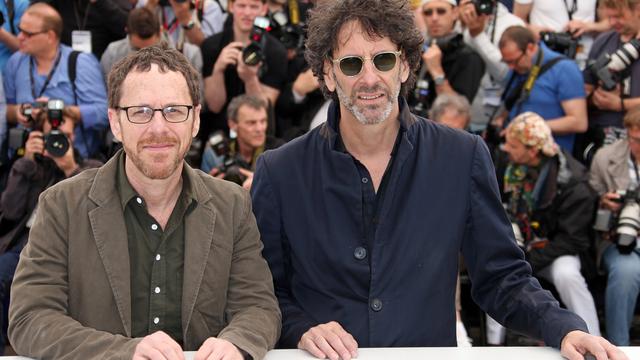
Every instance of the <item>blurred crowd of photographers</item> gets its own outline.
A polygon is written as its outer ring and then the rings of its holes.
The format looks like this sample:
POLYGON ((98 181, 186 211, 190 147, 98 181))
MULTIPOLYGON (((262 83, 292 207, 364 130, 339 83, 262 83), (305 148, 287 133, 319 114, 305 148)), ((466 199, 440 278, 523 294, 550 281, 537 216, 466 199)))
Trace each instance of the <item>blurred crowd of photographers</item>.
MULTIPOLYGON (((424 33, 423 59, 406 102, 415 114, 483 137, 494 158, 500 190, 517 237, 536 274, 557 286, 561 302, 586 320, 592 333, 599 334, 598 311, 606 317, 604 334, 617 345, 629 345, 629 332, 640 288, 640 247, 637 238, 640 227, 640 176, 638 170, 640 151, 640 0, 405 0, 414 11, 416 24, 424 33), (586 284, 599 272, 608 274, 604 309, 597 309, 586 284), (510 131, 517 125, 536 133, 510 131), (545 147, 552 140, 557 152, 545 147)), ((325 122, 328 104, 304 58, 306 16, 316 0, 7 0, 0 3, 0 68, 4 87, 0 87, 0 121, 1 263, 8 252, 16 256, 26 241, 25 232, 13 231, 17 227, 28 228, 37 204, 34 196, 17 196, 16 184, 26 182, 34 186, 27 191, 37 194, 58 181, 109 159, 120 147, 109 131, 105 80, 112 65, 130 53, 164 41, 183 53, 200 75, 204 102, 200 128, 186 159, 194 167, 250 189, 257 157, 325 122)), ((0 297, 6 297, 12 274, 0 266, 0 297)), ((489 333, 489 343, 502 344, 505 338, 489 333)))

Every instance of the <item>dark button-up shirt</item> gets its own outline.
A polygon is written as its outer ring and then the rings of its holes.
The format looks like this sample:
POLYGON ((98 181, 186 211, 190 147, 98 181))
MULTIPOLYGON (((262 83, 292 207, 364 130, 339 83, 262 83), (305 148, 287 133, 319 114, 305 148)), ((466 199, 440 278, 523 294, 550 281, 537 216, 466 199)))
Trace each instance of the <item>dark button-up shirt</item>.
POLYGON ((164 230, 160 225, 148 212, 145 200, 133 188, 127 179, 124 166, 125 156, 121 156, 118 171, 118 188, 125 219, 130 260, 131 280, 132 336, 142 337, 160 330, 164 331, 180 344, 182 343, 181 305, 182 301, 182 288, 184 261, 184 215, 192 210, 195 203, 188 181, 183 181, 183 188, 164 230))

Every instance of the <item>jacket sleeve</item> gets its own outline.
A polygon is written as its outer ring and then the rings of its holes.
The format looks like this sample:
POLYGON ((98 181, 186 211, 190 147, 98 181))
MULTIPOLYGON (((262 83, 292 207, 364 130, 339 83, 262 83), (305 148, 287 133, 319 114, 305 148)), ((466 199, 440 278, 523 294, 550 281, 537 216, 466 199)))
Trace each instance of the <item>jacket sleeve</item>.
POLYGON ((489 153, 483 142, 476 136, 475 148, 470 156, 473 156, 470 172, 468 215, 462 247, 462 252, 471 277, 473 299, 481 308, 500 323, 514 330, 545 341, 546 345, 559 348, 562 340, 567 333, 573 330, 588 331, 585 322, 576 315, 559 307, 558 303, 548 291, 543 290, 537 280, 531 276, 531 268, 525 260, 522 251, 517 247, 511 227, 501 203, 494 171, 489 153))
POLYGON ((273 276, 275 292, 278 299, 282 315, 282 332, 279 345, 285 348, 295 348, 301 337, 306 331, 318 323, 301 308, 292 294, 289 278, 290 272, 288 268, 289 259, 286 232, 282 225, 280 205, 275 190, 270 181, 269 171, 266 159, 269 155, 264 153, 258 160, 251 191, 253 200, 254 211, 264 246, 263 255, 269 264, 273 276))
POLYGON ((32 160, 25 158, 20 158, 14 162, 9 174, 6 187, 2 194, 0 204, 0 209, 4 217, 8 220, 14 221, 18 220, 26 214, 30 210, 29 201, 31 191, 36 191, 35 187, 37 183, 36 178, 38 174, 38 165, 32 160))
POLYGON ((42 193, 39 200, 39 211, 30 233, 29 240, 21 255, 20 261, 17 267, 11 289, 11 302, 9 310, 9 337, 12 345, 18 354, 29 357, 41 359, 66 359, 93 358, 99 353, 103 359, 130 359, 140 339, 133 339, 86 327, 74 319, 69 315, 68 298, 68 226, 63 219, 70 219, 64 205, 65 201, 55 187, 42 193))
POLYGON ((552 221, 556 221, 556 228, 554 234, 550 234, 550 240, 544 248, 539 249, 535 249, 529 252, 529 260, 535 272, 547 266, 557 258, 564 255, 575 255, 587 250, 590 246, 590 236, 589 232, 591 227, 596 202, 596 198, 592 189, 585 183, 580 183, 563 194, 556 212, 547 215, 554 217, 552 221))
POLYGON ((281 325, 281 319, 277 301, 274 295, 272 281, 267 263, 261 256, 262 245, 254 217, 251 208, 251 200, 247 193, 243 192, 244 203, 242 209, 241 220, 235 233, 232 263, 229 278, 226 313, 231 322, 219 333, 218 337, 229 341, 252 356, 253 359, 262 359, 268 350, 273 348, 278 338, 281 325))

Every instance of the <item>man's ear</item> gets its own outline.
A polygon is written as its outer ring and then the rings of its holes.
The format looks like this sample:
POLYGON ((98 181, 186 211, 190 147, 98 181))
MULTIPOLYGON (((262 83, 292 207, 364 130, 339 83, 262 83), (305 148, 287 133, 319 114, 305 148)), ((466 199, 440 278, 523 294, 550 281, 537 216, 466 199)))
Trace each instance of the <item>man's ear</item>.
POLYGON ((334 92, 336 88, 336 86, 333 69, 331 62, 329 59, 325 59, 324 64, 323 70, 324 76, 325 85, 329 91, 334 92))
POLYGON ((237 131, 237 122, 232 120, 233 119, 228 119, 228 125, 229 129, 233 131, 237 131))
POLYGON ((404 57, 402 53, 399 57, 400 61, 400 73, 401 83, 405 83, 407 80, 410 74, 410 68, 408 63, 404 57))
POLYGON ((193 110, 194 111, 193 116, 194 118, 192 130, 192 138, 195 138, 199 130, 200 124, 200 115, 201 105, 197 105, 193 110))
POLYGON ((108 108, 108 117, 110 126, 112 133, 117 140, 121 142, 122 142, 122 133, 120 123, 119 115, 120 111, 117 110, 112 108, 108 108))

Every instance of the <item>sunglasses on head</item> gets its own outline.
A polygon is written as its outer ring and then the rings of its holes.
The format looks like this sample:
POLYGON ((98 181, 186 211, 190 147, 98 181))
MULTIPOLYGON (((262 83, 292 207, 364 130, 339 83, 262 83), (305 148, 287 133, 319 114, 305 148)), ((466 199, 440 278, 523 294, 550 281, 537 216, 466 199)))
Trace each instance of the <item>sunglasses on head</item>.
POLYGON ((423 12, 424 16, 430 17, 431 16, 434 14, 434 11, 439 15, 441 16, 446 14, 447 10, 444 8, 434 8, 436 9, 431 8, 429 9, 424 9, 423 12))
POLYGON ((382 52, 377 54, 372 57, 364 57, 351 55, 336 59, 331 59, 334 63, 338 63, 340 69, 345 76, 356 76, 361 73, 365 60, 371 60, 378 71, 385 72, 392 70, 395 66, 397 61, 397 57, 401 54, 401 51, 388 51, 386 52, 382 52))

